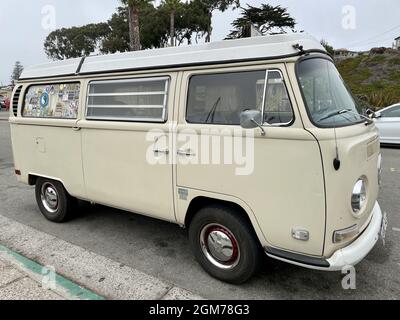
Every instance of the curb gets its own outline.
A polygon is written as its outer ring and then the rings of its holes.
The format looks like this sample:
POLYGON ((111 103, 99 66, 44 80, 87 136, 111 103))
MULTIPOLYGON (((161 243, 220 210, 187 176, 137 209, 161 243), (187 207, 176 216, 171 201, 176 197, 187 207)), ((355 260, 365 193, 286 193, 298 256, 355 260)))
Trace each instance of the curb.
POLYGON ((203 300, 203 298, 173 284, 112 260, 60 239, 0 215, 0 242, 4 247, 0 246, 0 252, 5 250, 8 256, 12 256, 19 265, 28 266, 32 274, 41 282, 43 266, 55 272, 59 277, 59 288, 72 298, 99 298, 115 300, 203 300))
POLYGON ((35 281, 41 283, 44 276, 51 276, 55 282, 55 287, 51 289, 53 291, 62 297, 69 300, 105 300, 104 298, 91 291, 86 289, 56 273, 51 273, 53 271, 23 256, 12 250, 0 245, 0 257, 15 267, 35 281))

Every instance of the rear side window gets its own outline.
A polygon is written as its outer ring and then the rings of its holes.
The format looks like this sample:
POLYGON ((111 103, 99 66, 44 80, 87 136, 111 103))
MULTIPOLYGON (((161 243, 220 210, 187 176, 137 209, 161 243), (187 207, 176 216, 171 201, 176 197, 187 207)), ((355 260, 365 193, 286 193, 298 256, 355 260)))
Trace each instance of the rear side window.
POLYGON ((200 75, 191 76, 189 88, 186 120, 190 123, 207 124, 234 125, 240 125, 240 115, 243 111, 251 109, 256 109, 264 112, 264 123, 272 125, 289 124, 293 119, 293 113, 285 85, 280 71, 274 70, 264 70, 260 71, 251 71, 231 73, 200 75))
POLYGON ((86 118, 90 120, 134 121, 141 122, 165 122, 167 118, 167 103, 169 78, 152 78, 123 80, 101 81, 94 81, 90 83, 89 87, 87 113, 86 118))
POLYGON ((64 84, 34 85, 29 87, 25 95, 24 101, 24 105, 22 113, 22 117, 41 118, 72 119, 76 119, 78 115, 80 91, 80 83, 68 83, 64 84))

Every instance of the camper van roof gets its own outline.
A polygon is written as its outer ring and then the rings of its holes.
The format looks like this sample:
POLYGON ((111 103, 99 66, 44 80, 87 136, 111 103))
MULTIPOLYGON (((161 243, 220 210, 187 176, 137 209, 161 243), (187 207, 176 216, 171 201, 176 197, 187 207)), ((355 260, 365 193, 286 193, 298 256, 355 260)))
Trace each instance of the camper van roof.
POLYGON ((294 48, 293 45, 298 44, 305 50, 325 50, 316 39, 303 33, 267 36, 215 42, 206 44, 149 50, 140 51, 107 55, 91 56, 84 58, 69 59, 62 61, 43 64, 26 68, 21 75, 21 80, 65 76, 124 71, 127 70, 138 70, 219 63, 224 63, 279 58, 298 54, 299 50, 294 48))

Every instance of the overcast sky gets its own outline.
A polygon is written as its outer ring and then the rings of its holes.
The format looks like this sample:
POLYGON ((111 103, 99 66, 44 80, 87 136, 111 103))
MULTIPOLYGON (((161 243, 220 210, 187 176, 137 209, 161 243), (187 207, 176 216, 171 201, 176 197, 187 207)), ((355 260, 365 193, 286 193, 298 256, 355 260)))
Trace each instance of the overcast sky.
MULTIPOLYGON (((336 48, 347 48, 361 50, 368 49, 375 46, 391 46, 395 37, 400 36, 400 1, 395 0, 265 0, 241 0, 243 7, 246 3, 257 6, 263 3, 278 4, 288 8, 289 13, 295 18, 298 23, 297 29, 306 31, 320 39, 324 38, 336 48)), ((88 23, 106 21, 111 15, 119 4, 119 0, 0 0, 0 83, 8 84, 15 60, 20 60, 25 66, 48 61, 43 49, 43 41, 50 31, 42 26, 50 25, 46 15, 50 4, 55 10, 55 23, 56 28, 84 25, 88 23)), ((214 32, 212 41, 222 40, 229 32, 231 22, 239 15, 239 10, 232 11, 230 10, 224 13, 216 13, 213 20, 214 32)))

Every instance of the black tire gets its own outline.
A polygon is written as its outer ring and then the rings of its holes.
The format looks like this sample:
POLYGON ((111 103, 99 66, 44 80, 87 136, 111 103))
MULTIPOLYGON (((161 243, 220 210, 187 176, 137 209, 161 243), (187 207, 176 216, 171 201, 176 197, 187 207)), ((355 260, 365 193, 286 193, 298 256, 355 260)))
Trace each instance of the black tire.
MULTIPOLYGON (((205 270, 212 276, 220 280, 233 284, 242 284, 251 278, 258 270, 261 260, 261 247, 252 227, 246 219, 236 210, 226 207, 218 205, 211 205, 203 208, 196 213, 191 222, 189 228, 189 240, 196 259, 205 270), (222 230, 222 234, 227 234, 229 239, 233 239, 232 244, 236 242, 238 249, 235 255, 235 249, 228 251, 230 255, 231 251, 233 261, 223 262, 214 256, 208 246, 211 244, 204 239, 210 239, 207 233, 210 235, 210 228, 218 232, 222 230), (223 229, 218 229, 220 225, 223 229)), ((220 249, 224 248, 219 242, 220 249)), ((212 239, 211 243, 216 242, 212 239)))
POLYGON ((61 183, 57 181, 44 178, 38 178, 36 182, 35 192, 36 198, 37 203, 41 212, 47 220, 57 223, 60 223, 68 221, 71 218, 73 210, 75 206, 75 199, 70 196, 67 192, 64 187, 61 183), (53 206, 52 205, 55 201, 50 205, 50 201, 43 195, 43 190, 49 188, 56 192, 57 204, 53 206))

